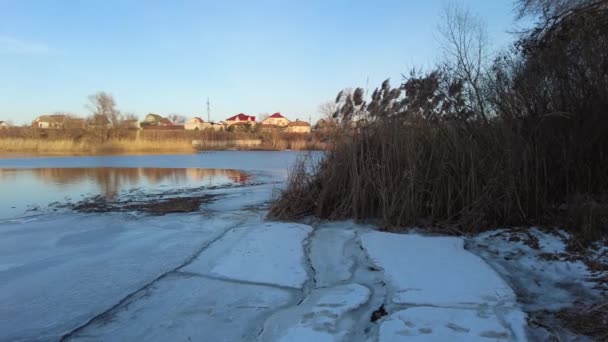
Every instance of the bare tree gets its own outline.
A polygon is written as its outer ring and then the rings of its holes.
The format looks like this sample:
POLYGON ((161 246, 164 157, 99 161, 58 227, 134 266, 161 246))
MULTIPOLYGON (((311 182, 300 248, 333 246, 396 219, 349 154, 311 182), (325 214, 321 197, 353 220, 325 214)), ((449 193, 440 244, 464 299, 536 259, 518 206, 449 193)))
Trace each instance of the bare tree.
POLYGON ((318 106, 318 110, 321 115, 321 118, 325 120, 333 120, 333 117, 335 113, 336 113, 338 109, 338 105, 333 101, 327 101, 318 106))
POLYGON ((184 124, 187 120, 187 118, 181 115, 174 113, 170 114, 169 114, 167 118, 174 124, 179 125, 184 124))
POLYGON ((265 113, 260 113, 258 116, 259 120, 258 118, 259 122, 265 121, 264 120, 270 116, 271 115, 267 112, 263 112, 265 113))
POLYGON ((116 103, 112 95, 103 91, 93 94, 88 97, 89 101, 87 108, 92 112, 93 116, 104 117, 108 119, 113 126, 118 126, 123 118, 122 114, 116 107, 116 103))
POLYGON ((489 44, 485 24, 481 18, 467 9, 454 4, 449 4, 444 8, 441 22, 439 26, 439 31, 443 38, 442 45, 444 53, 444 64, 443 71, 448 77, 462 82, 464 92, 468 98, 472 110, 480 115, 483 120, 487 121, 487 111, 483 93, 483 83, 487 68, 490 62, 489 44))
POLYGON ((598 4, 606 0, 516 0, 516 6, 517 14, 520 19, 527 16, 540 16, 545 19, 560 15, 575 8, 580 8, 586 5, 598 4))
POLYGON ((132 113, 128 112, 130 113, 124 113, 123 118, 125 120, 138 120, 138 118, 136 114, 132 113))

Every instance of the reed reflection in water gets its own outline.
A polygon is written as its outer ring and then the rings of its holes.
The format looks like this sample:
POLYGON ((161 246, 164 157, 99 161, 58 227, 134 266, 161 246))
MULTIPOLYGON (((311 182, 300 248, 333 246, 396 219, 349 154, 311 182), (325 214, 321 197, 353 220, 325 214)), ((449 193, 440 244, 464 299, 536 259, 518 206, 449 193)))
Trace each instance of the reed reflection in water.
POLYGON ((250 175, 241 171, 232 169, 175 168, 112 168, 102 167, 100 168, 49 168, 27 169, 0 169, 0 183, 9 183, 20 177, 34 177, 46 184, 62 187, 91 182, 97 185, 100 194, 110 198, 122 191, 130 188, 147 187, 163 185, 169 186, 188 185, 198 186, 207 185, 216 185, 228 182, 239 183, 243 184, 249 181, 250 175))

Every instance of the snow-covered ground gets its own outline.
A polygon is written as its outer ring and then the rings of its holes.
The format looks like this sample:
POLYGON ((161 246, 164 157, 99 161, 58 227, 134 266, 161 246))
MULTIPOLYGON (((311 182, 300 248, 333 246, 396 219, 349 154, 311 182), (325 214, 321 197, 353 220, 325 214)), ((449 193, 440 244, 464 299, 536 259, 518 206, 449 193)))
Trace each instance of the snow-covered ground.
MULTIPOLYGON (((514 282, 506 277, 506 268, 476 249, 483 259, 465 249, 465 239, 379 232, 372 227, 346 222, 323 223, 314 225, 266 221, 264 207, 286 174, 268 169, 270 162, 256 161, 256 165, 242 166, 256 176, 251 185, 208 190, 219 196, 212 202, 203 204, 199 212, 155 216, 129 212, 84 214, 65 209, 12 218, 0 222, 0 341, 50 341, 67 340, 116 341, 474 341, 527 341, 526 303, 521 304, 512 288, 514 282)), ((547 301, 566 302, 569 297, 556 293, 554 297, 546 293, 547 301)), ((209 162, 214 167, 236 167, 225 160, 209 162)), ((172 166, 197 167, 176 158, 172 166)), ((483 234, 475 242, 477 247, 488 242, 483 234)), ((125 166, 133 161, 122 160, 111 166, 125 166)), ((580 265, 572 265, 574 272, 583 272, 580 265)), ((546 248, 558 248, 557 242, 546 248)))
POLYGON ((608 265, 608 247, 603 246, 594 251, 593 248, 576 252, 569 251, 566 244, 572 236, 561 230, 542 230, 537 227, 523 230, 511 230, 501 229, 480 234, 467 240, 467 249, 483 258, 511 287, 517 294, 518 303, 529 315, 528 337, 534 340, 592 341, 585 336, 578 335, 564 328, 564 322, 557 319, 555 314, 562 310, 571 309, 580 313, 588 310, 596 304, 604 305, 608 296, 607 271, 590 269, 584 261, 585 259, 597 264, 608 265))

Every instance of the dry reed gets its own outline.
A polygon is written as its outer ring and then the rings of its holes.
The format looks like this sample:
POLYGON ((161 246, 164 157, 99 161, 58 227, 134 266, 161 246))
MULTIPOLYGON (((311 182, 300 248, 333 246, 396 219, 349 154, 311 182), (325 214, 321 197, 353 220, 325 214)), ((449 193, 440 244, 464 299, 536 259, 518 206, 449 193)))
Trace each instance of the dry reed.
POLYGON ((83 140, 61 139, 57 140, 24 138, 4 138, 0 140, 0 152, 11 153, 46 153, 50 154, 73 153, 88 153, 93 154, 116 153, 143 153, 166 152, 192 152, 192 147, 191 142, 184 140, 122 140, 114 139, 99 143, 91 140, 83 140))
MULTIPOLYGON (((311 214, 326 219, 339 219, 354 218, 359 220, 374 219, 384 228, 407 226, 424 226, 443 227, 452 232, 454 228, 464 232, 472 232, 494 227, 562 222, 590 239, 605 234, 603 225, 597 225, 598 217, 589 217, 592 213, 585 210, 584 225, 576 222, 577 216, 569 215, 558 219, 559 207, 572 191, 592 193, 595 186, 599 192, 606 187, 602 178, 587 186, 581 182, 576 188, 570 170, 559 167, 560 160, 555 160, 547 150, 550 146, 540 146, 499 124, 487 125, 465 129, 452 123, 420 124, 405 125, 390 121, 377 123, 358 133, 342 137, 312 172, 306 161, 300 161, 291 172, 287 187, 271 207, 270 216, 282 219, 297 219, 311 214)), ((608 172, 608 165, 588 165, 588 173, 598 175, 604 171, 608 172)), ((595 209, 595 215, 603 212, 595 209)))

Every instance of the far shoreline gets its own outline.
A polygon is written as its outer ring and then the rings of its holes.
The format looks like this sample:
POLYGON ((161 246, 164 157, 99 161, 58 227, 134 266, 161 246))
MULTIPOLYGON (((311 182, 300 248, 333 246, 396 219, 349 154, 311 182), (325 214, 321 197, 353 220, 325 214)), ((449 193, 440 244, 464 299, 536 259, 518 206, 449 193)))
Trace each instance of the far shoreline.
POLYGON ((25 152, 6 152, 0 151, 0 160, 5 159, 45 158, 78 157, 101 157, 124 156, 148 156, 179 155, 201 154, 217 152, 304 152, 320 152, 324 150, 307 150, 285 149, 280 150, 274 149, 231 149, 197 150, 193 150, 188 152, 176 150, 177 151, 148 151, 138 152, 134 151, 99 153, 77 152, 33 152, 29 151, 25 152))

